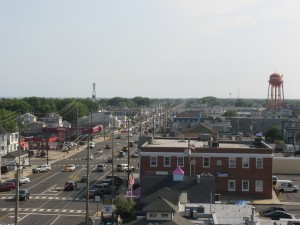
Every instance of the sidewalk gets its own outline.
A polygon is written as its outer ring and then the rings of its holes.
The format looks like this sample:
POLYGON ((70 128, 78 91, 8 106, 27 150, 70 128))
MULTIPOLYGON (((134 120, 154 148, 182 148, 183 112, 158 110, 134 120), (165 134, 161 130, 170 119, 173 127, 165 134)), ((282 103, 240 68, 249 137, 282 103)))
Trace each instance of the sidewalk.
MULTIPOLYGON (((81 151, 86 149, 87 145, 80 145, 79 148, 75 147, 74 149, 70 150, 67 152, 62 152, 58 150, 48 150, 48 161, 50 165, 55 162, 58 161, 65 159, 81 151)), ((30 161, 31 166, 27 166, 27 167, 20 171, 20 176, 27 176, 32 174, 32 168, 34 168, 37 166, 42 164, 46 164, 46 162, 46 158, 40 158, 32 157, 30 161), (41 159, 45 160, 45 163, 41 163, 41 159)), ((3 174, 1 176, 1 182, 11 178, 15 178, 15 175, 16 171, 14 170, 12 171, 7 172, 9 173, 3 174)), ((103 137, 100 137, 93 139, 93 142, 98 143, 104 141, 103 137)), ((105 140, 107 140, 107 136, 106 138, 105 140)))

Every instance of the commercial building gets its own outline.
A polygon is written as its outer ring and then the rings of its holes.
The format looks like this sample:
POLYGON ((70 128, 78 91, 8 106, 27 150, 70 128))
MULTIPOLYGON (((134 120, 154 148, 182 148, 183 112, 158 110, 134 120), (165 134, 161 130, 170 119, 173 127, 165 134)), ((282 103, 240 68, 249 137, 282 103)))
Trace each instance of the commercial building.
MULTIPOLYGON (((184 180, 194 176, 194 181, 201 174, 207 173, 214 176, 215 184, 214 186, 215 190, 210 192, 225 196, 257 198, 272 198, 272 172, 273 152, 272 148, 263 142, 260 138, 256 138, 254 142, 247 143, 207 141, 168 139, 153 139, 149 138, 148 142, 141 146, 140 155, 140 175, 141 183, 148 176, 172 176, 176 168, 180 167, 184 174, 184 180)), ((143 182, 142 184, 142 196, 143 194, 143 182)))

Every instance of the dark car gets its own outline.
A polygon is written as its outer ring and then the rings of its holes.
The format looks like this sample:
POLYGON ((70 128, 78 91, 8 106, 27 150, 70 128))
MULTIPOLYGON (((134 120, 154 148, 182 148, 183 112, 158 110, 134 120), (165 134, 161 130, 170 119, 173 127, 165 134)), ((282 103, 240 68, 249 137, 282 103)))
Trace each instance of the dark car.
POLYGON ((19 191, 19 200, 24 200, 25 202, 25 200, 30 198, 30 194, 29 189, 22 189, 20 190, 19 191))
POLYGON ((118 176, 107 175, 106 178, 106 179, 110 179, 114 178, 114 182, 115 184, 119 184, 119 185, 123 183, 124 181, 124 179, 118 176))
POLYGON ((268 213, 263 215, 265 217, 271 218, 273 220, 278 220, 283 218, 286 219, 292 219, 292 218, 291 214, 288 213, 284 211, 272 211, 268 213))
POLYGON ((80 182, 82 183, 86 183, 87 179, 87 175, 82 175, 81 178, 80 182))
POLYGON ((105 147, 105 149, 110 149, 110 145, 108 144, 106 144, 105 147))
POLYGON ((11 191, 15 189, 16 189, 16 183, 14 182, 3 182, 5 183, 0 183, 0 191, 11 191))
POLYGON ((104 164, 98 164, 96 168, 97 173, 98 172, 102 172, 106 170, 106 165, 104 164))
POLYGON ((274 206, 270 207, 265 210, 261 210, 259 213, 260 216, 264 216, 265 214, 269 214, 270 212, 277 211, 281 211, 286 212, 285 208, 284 208, 280 206, 274 206))
POLYGON ((77 183, 74 181, 67 181, 65 184, 64 190, 69 191, 73 190, 74 192, 77 188, 77 183))
MULTIPOLYGON (((99 191, 94 189, 90 189, 89 192, 89 199, 94 199, 96 195, 97 196, 101 196, 102 193, 99 191)), ((87 194, 88 193, 85 193, 85 197, 87 194)))
POLYGON ((108 163, 112 163, 113 161, 112 157, 109 157, 107 161, 108 163))
POLYGON ((7 166, 1 166, 1 174, 5 174, 9 172, 9 167, 7 166))

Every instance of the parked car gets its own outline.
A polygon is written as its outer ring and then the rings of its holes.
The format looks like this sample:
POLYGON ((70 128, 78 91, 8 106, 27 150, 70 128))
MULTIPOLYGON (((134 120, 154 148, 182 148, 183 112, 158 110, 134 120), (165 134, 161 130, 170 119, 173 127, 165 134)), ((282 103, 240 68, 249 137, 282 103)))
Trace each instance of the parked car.
POLYGON ((111 193, 111 189, 112 189, 110 184, 106 183, 96 183, 93 185, 93 189, 94 189, 99 192, 102 193, 111 193))
POLYGON ((132 147, 134 147, 134 143, 133 142, 129 142, 129 146, 132 147))
MULTIPOLYGON (((91 160, 95 158, 94 157, 91 153, 89 156, 90 161, 91 160)), ((82 159, 87 160, 88 157, 86 156, 82 159)))
POLYGON ((292 215, 290 214, 285 211, 274 210, 276 211, 272 211, 263 215, 263 217, 267 217, 272 219, 273 220, 278 220, 283 218, 286 219, 292 219, 292 215))
POLYGON ((285 208, 281 206, 272 206, 264 210, 259 211, 259 215, 261 216, 265 216, 264 215, 274 211, 282 211, 286 212, 285 208))
POLYGON ((105 147, 105 149, 110 149, 110 145, 108 144, 106 144, 105 147))
POLYGON ((110 157, 107 159, 107 163, 112 163, 113 161, 112 157, 110 157))
POLYGON ((128 166, 128 164, 118 164, 116 168, 118 172, 125 172, 129 170, 129 171, 133 171, 136 169, 132 166, 128 166))
POLYGON ((66 166, 65 166, 64 170, 68 172, 76 171, 75 170, 76 166, 74 164, 70 164, 66 166))
POLYGON ((81 178, 80 182, 82 183, 86 183, 87 179, 87 175, 82 175, 81 178))
POLYGON ((103 149, 99 149, 95 151, 94 154, 99 154, 103 153, 103 149))
POLYGON ((16 183, 14 182, 2 182, 4 183, 0 183, 0 191, 11 191, 15 189, 16 189, 16 183))
POLYGON ((125 152, 121 151, 118 153, 119 158, 120 157, 124 157, 125 156, 125 152))
POLYGON ((128 151, 128 147, 127 146, 123 146, 122 151, 128 151))
POLYGON ((108 176, 107 174, 106 179, 110 179, 114 178, 114 182, 116 182, 120 184, 122 184, 124 181, 124 179, 118 176, 114 175, 115 176, 109 175, 108 176))
POLYGON ((89 147, 90 148, 94 148, 95 147, 95 143, 93 142, 89 142, 88 147, 87 145, 87 149, 89 147))
POLYGON ((30 182, 30 178, 26 177, 20 177, 19 179, 19 183, 22 184, 26 184, 30 182))
MULTIPOLYGON (((4 181, 7 182, 14 182, 17 186, 17 179, 15 178, 11 178, 4 181)), ((23 185, 22 184, 22 182, 21 184, 19 179, 19 186, 23 185)))
POLYGON ((51 166, 48 164, 43 164, 45 165, 41 165, 37 167, 32 169, 33 174, 34 173, 37 173, 49 171, 51 170, 51 166))
POLYGON ((97 172, 102 172, 106 170, 106 165, 104 164, 98 164, 96 168, 97 172))
POLYGON ((5 165, 6 166, 1 166, 1 174, 5 174, 9 172, 9 166, 5 165))
POLYGON ((131 154, 131 158, 138 158, 139 157, 139 153, 136 152, 131 154))
POLYGON ((30 198, 30 193, 29 189, 20 189, 19 192, 19 200, 24 200, 25 201, 30 198))
POLYGON ((298 192, 299 190, 299 189, 298 185, 294 184, 294 182, 290 180, 277 180, 275 187, 276 190, 280 192, 298 192))
MULTIPOLYGON (((90 189, 89 192, 89 199, 94 199, 96 195, 97 196, 100 196, 101 195, 101 191, 100 193, 99 191, 94 189, 90 189)), ((87 194, 88 193, 85 193, 85 198, 87 194)))
POLYGON ((73 190, 74 192, 77 188, 77 183, 74 181, 68 181, 65 183, 64 190, 68 191, 73 190))

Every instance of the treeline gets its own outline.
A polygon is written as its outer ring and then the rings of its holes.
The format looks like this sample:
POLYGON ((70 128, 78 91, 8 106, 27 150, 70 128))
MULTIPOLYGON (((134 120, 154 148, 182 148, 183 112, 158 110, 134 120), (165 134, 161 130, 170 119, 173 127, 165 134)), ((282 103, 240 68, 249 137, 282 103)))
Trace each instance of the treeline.
POLYGON ((28 97, 18 99, 0 99, 0 125, 7 131, 14 131, 16 128, 16 118, 25 113, 30 113, 40 118, 44 117, 49 113, 56 113, 63 117, 63 119, 71 123, 76 123, 77 118, 89 115, 90 112, 97 112, 101 109, 103 109, 111 107, 121 109, 126 107, 129 108, 144 106, 149 106, 155 101, 148 98, 138 97, 130 99, 125 98, 117 97, 110 99, 102 99, 94 101, 90 98, 83 99, 73 98, 62 98, 64 99, 56 98, 28 97))

